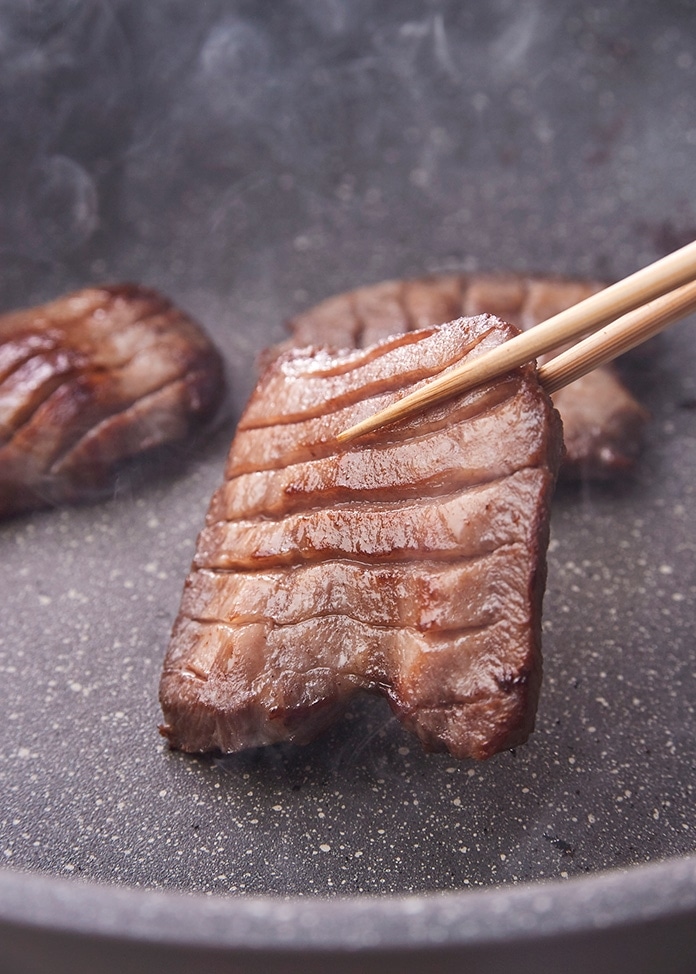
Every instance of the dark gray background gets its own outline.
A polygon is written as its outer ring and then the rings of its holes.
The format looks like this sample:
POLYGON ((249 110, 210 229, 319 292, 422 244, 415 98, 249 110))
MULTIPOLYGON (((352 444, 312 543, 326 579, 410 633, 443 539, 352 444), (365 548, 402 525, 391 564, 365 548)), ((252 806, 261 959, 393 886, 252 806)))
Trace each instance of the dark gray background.
POLYGON ((137 886, 220 893, 323 894, 456 890, 598 871, 694 852, 695 520, 696 351, 693 320, 676 327, 627 362, 627 377, 654 414, 636 477, 619 487, 563 489, 556 499, 545 615, 546 675, 537 731, 528 745, 482 765, 423 755, 379 701, 367 700, 323 740, 303 750, 282 749, 218 760, 169 754, 157 735, 159 669, 206 502, 219 480, 234 420, 252 386, 254 356, 281 335, 284 318, 334 291, 386 277, 446 269, 507 269, 616 278, 696 237, 696 6, 693 2, 588 4, 557 0, 493 0, 487 3, 348 0, 256 2, 0 2, 0 307, 31 304, 92 281, 134 280, 158 287, 199 318, 227 358, 232 391, 228 414, 213 436, 180 452, 167 472, 125 476, 112 500, 83 509, 43 512, 0 527, 0 849, 7 867, 137 886))

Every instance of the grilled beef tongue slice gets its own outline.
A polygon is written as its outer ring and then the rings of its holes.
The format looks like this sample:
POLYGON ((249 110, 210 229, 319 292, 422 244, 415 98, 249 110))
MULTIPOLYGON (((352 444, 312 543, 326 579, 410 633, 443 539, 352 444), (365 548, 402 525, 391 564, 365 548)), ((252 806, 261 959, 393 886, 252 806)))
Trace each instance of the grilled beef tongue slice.
POLYGON ((173 747, 191 752, 232 752, 282 741, 309 742, 342 713, 356 693, 363 690, 385 695, 399 720, 431 750, 482 759, 523 742, 533 729, 541 676, 541 620, 551 499, 562 450, 561 422, 532 365, 339 449, 335 434, 442 372, 514 335, 517 329, 492 316, 482 315, 399 335, 363 349, 332 352, 326 349, 289 350, 268 366, 250 400, 230 449, 223 483, 212 498, 175 623, 161 678, 162 732, 173 747))
POLYGON ((224 396, 223 360, 200 327, 157 292, 133 284, 86 288, 38 307, 0 315, 0 518, 43 507, 89 500, 112 491, 123 462, 189 436, 212 416, 224 396))
MULTIPOLYGON (((346 348, 362 347, 385 337, 445 322, 460 315, 494 314, 526 330, 597 292, 605 285, 601 282, 499 273, 435 275, 418 279, 385 281, 333 296, 287 322, 292 338, 263 354, 266 362, 284 348, 326 344, 346 348)), ((564 480, 611 479, 632 469, 640 452, 648 414, 627 389, 612 366, 604 366, 556 393, 553 400, 563 419, 565 452, 560 474, 564 480)))

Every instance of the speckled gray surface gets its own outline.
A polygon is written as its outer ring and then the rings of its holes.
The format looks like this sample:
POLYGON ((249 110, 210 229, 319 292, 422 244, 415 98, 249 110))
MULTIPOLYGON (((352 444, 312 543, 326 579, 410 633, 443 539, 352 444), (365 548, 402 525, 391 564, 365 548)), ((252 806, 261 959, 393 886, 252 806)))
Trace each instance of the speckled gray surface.
POLYGON ((687 324, 658 355, 671 377, 671 396, 655 393, 650 441, 635 482, 621 491, 591 488, 557 494, 545 618, 545 685, 537 732, 529 745, 481 765, 424 755, 381 704, 369 700, 316 745, 204 761, 168 752, 156 734, 159 667, 202 513, 219 475, 225 444, 215 444, 171 482, 147 486, 101 506, 42 514, 3 526, 2 582, 7 615, 0 645, 6 713, 0 762, 3 790, 2 851, 13 866, 146 886, 221 892, 290 894, 424 891, 571 875, 695 850, 694 806, 694 538, 696 502, 684 451, 693 448, 694 412, 678 406, 690 393, 677 376, 696 374, 687 324))
POLYGON ((140 887, 218 894, 299 896, 471 889, 591 873, 695 852, 696 520, 696 342, 692 318, 632 357, 626 374, 654 415, 636 477, 621 486, 559 490, 554 514, 545 615, 545 682, 536 734, 528 745, 481 765, 424 755, 379 702, 367 700, 324 739, 303 750, 281 749, 214 761, 169 753, 157 734, 159 669, 204 508, 219 479, 235 416, 250 391, 256 352, 282 334, 282 319, 333 291, 386 277, 447 268, 520 270, 619 277, 696 235, 696 4, 687 1, 650 5, 497 0, 482 7, 451 2, 274 4, 172 2, 161 7, 73 0, 44 10, 5 6, 0 10, 2 171, 0 302, 6 308, 39 300, 93 280, 135 279, 160 288, 200 318, 226 355, 233 390, 228 417, 207 443, 194 444, 160 475, 125 477, 115 498, 87 508, 44 512, 0 527, 2 726, 0 749, 0 848, 6 868, 140 887))

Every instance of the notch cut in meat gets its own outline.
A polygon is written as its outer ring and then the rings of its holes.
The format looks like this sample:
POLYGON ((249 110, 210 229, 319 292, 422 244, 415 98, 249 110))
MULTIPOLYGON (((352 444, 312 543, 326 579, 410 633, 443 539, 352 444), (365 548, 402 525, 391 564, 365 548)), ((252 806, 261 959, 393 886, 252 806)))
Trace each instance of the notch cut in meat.
POLYGON ((483 315, 397 336, 360 351, 289 350, 266 369, 243 415, 229 453, 224 481, 211 500, 163 667, 160 689, 164 720, 161 730, 173 747, 192 752, 231 752, 282 741, 309 742, 342 713, 359 690, 384 694, 398 718, 430 749, 482 759, 524 741, 533 728, 541 676, 541 616, 551 498, 562 448, 560 420, 531 366, 339 449, 336 434, 434 376, 512 336, 516 329, 491 316, 483 315))
MULTIPOLYGON (((458 275, 454 274, 383 282, 333 296, 289 321, 290 339, 276 348, 326 345, 335 348, 361 348, 383 338, 448 321, 460 315, 495 314, 525 330, 562 311, 601 289, 604 285, 598 282, 503 274, 458 275)), ((640 451, 647 413, 623 384, 613 366, 601 367, 555 394, 554 400, 563 420, 565 448, 561 474, 566 480, 612 478, 631 469, 640 451)), ((264 355, 266 361, 275 354, 272 349, 264 355)))
POLYGON ((160 294, 133 284, 87 288, 38 307, 0 315, 0 517, 38 508, 90 499, 112 489, 123 462, 186 437, 211 418, 222 399, 225 378, 220 355, 199 326, 160 294))

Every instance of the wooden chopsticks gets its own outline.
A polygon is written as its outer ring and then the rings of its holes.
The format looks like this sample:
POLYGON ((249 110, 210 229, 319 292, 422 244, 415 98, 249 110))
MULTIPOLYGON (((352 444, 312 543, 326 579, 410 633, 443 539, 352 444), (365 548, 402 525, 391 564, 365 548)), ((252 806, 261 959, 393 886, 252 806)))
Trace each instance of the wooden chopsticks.
POLYGON ((570 341, 589 336, 539 368, 539 379, 548 392, 554 392, 590 371, 645 341, 679 319, 696 310, 696 240, 689 244, 482 355, 470 359, 363 421, 341 432, 337 438, 342 443, 419 412, 434 404, 478 386, 570 341))
POLYGON ((668 326, 696 310, 696 281, 692 281, 622 316, 549 361, 538 369, 538 378, 548 393, 553 393, 601 365, 610 361, 654 336, 668 326))

